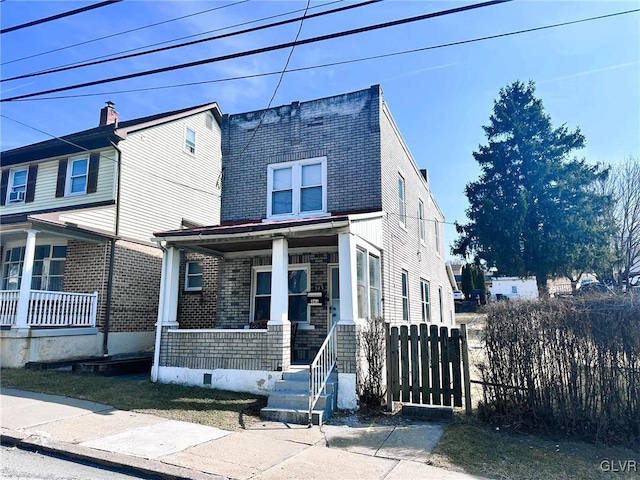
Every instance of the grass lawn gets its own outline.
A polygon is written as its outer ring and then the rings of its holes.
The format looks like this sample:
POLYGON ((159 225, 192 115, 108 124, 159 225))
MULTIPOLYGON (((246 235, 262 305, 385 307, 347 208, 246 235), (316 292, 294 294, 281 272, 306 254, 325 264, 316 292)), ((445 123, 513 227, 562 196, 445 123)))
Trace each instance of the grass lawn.
POLYGON ((197 423, 229 430, 237 430, 258 420, 260 409, 266 405, 266 397, 202 388, 152 383, 149 379, 133 380, 122 378, 75 374, 70 372, 49 370, 39 371, 20 369, 3 369, 0 373, 0 387, 5 388, 18 388, 31 391, 72 397, 107 404, 119 409, 151 414, 171 419, 197 423))

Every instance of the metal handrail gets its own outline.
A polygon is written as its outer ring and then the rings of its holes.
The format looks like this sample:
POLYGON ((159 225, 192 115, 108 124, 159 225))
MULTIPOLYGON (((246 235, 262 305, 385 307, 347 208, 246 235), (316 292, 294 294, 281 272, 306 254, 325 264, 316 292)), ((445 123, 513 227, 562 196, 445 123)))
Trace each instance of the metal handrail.
POLYGON ((328 333, 314 360, 310 365, 309 388, 309 401, 308 424, 310 428, 312 424, 312 412, 336 364, 337 360, 337 349, 336 324, 334 324, 328 333))

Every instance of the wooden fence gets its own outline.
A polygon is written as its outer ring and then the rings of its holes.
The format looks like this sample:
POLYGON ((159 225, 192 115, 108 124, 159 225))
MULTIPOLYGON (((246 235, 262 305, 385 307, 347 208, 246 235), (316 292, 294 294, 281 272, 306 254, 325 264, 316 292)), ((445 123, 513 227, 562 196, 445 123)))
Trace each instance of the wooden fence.
POLYGON ((408 403, 462 407, 463 392, 464 388, 465 408, 470 414, 471 408, 466 329, 464 324, 460 329, 423 324, 406 326, 393 326, 386 324, 387 359, 387 407, 392 410, 392 401, 408 403))

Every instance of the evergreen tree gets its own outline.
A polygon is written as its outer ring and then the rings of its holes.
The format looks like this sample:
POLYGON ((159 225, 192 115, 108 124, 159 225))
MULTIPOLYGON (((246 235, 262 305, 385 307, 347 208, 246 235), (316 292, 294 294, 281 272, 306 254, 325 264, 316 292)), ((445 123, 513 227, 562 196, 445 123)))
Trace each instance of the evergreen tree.
POLYGON ((474 288, 472 272, 470 265, 466 265, 462 267, 462 291, 467 299, 469 297, 471 292, 474 288))

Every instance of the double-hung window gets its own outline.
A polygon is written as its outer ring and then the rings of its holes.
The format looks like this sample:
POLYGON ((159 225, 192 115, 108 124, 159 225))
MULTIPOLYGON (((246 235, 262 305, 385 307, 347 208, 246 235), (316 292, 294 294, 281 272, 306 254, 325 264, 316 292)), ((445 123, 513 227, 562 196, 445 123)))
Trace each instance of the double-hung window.
POLYGON ((193 130, 187 127, 185 130, 185 143, 184 147, 185 151, 191 154, 195 154, 196 150, 196 134, 195 130, 193 130))
POLYGON ((431 317, 430 310, 430 284, 427 280, 421 279, 421 294, 422 314, 422 318, 423 322, 429 322, 431 317))
POLYGON ((272 164, 268 166, 268 183, 267 218, 280 218, 303 217, 321 213, 326 213, 327 191, 326 158, 317 158, 300 161, 272 164))
POLYGON ((197 262, 187 262, 185 269, 185 291, 202 291, 202 269, 201 265, 197 262))
POLYGON ((360 248, 356 248, 356 274, 358 318, 373 318, 381 316, 381 288, 380 259, 379 257, 360 248))
POLYGON ((408 276, 408 272, 405 270, 401 270, 401 287, 402 309, 402 317, 404 321, 409 321, 409 307, 408 276))
POLYGON ((422 200, 419 200, 418 209, 418 220, 419 234, 420 242, 424 244, 425 242, 425 225, 424 208, 424 204, 422 200))
POLYGON ((439 286, 438 291, 439 309, 440 317, 440 321, 443 322, 444 320, 444 314, 443 297, 443 293, 442 288, 443 287, 439 286))
POLYGON ((406 226, 406 211, 405 188, 405 180, 400 174, 398 177, 398 190, 399 212, 399 221, 402 226, 406 226))
POLYGON ((19 169, 11 170, 9 183, 7 203, 15 203, 24 202, 27 187, 28 169, 26 168, 21 168, 19 169))
POLYGON ((89 164, 89 158, 79 158, 77 159, 69 160, 68 165, 66 189, 66 195, 70 195, 83 194, 87 193, 87 187, 89 164))
MULTIPOLYGON (((38 245, 35 247, 31 286, 31 290, 63 291, 64 270, 66 255, 66 245, 38 245)), ((9 248, 5 251, 2 275, 2 290, 16 290, 20 288, 25 249, 24 247, 9 248)))
MULTIPOLYGON (((308 322, 307 294, 309 290, 309 269, 306 265, 302 267, 293 267, 288 270, 288 316, 290 321, 295 322, 308 322)), ((271 293, 271 273, 270 269, 254 269, 253 284, 252 321, 270 320, 271 293)))
POLYGON ((435 249, 437 254, 441 254, 440 243, 440 227, 437 219, 436 218, 434 222, 435 240, 435 249))

